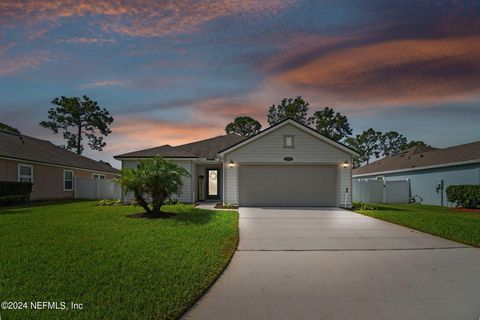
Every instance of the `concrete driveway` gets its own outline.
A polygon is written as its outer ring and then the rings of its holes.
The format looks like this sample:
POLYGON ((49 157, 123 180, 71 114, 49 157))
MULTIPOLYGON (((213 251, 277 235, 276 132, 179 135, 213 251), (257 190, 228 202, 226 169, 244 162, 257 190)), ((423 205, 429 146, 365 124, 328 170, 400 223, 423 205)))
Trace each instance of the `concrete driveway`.
POLYGON ((240 243, 232 261, 220 278, 207 293, 184 317, 190 319, 407 319, 480 319, 480 250, 337 208, 240 208, 240 243))

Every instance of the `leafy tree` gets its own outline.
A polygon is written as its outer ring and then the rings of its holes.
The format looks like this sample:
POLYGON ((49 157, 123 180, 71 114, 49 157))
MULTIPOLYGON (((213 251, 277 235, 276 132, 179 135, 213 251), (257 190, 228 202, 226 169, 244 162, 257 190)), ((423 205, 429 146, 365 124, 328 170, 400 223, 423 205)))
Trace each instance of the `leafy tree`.
POLYGON ((326 107, 324 109, 316 111, 311 119, 314 124, 316 129, 322 134, 327 137, 337 142, 343 139, 352 134, 352 130, 349 124, 347 117, 335 111, 332 108, 326 107))
POLYGON ((229 123, 225 128, 226 134, 236 134, 242 136, 248 137, 257 134, 261 129, 261 124, 256 120, 248 116, 240 116, 235 118, 233 122, 229 123))
POLYGON ((0 122, 0 129, 1 129, 9 131, 20 134, 20 131, 17 129, 6 124, 0 122))
POLYGON ((58 107, 52 108, 48 111, 48 121, 39 122, 41 126, 51 130, 56 134, 59 130, 63 131, 63 137, 68 141, 65 147, 69 150, 76 150, 76 154, 81 154, 84 148, 82 141, 84 135, 88 140, 88 144, 91 149, 101 151, 106 145, 102 136, 108 136, 111 132, 109 126, 113 121, 113 119, 105 108, 101 109, 97 102, 84 95, 83 99, 76 97, 66 97, 62 96, 61 98, 56 98, 51 102, 58 107))
POLYGON ((410 141, 406 144, 403 146, 402 151, 413 147, 416 146, 428 147, 431 145, 427 145, 424 141, 417 140, 414 140, 410 141))
POLYGON ((379 149, 381 156, 388 156, 399 152, 403 150, 407 144, 407 139, 401 134, 394 131, 390 131, 385 133, 381 136, 380 141, 379 149))
POLYGON ((354 163, 355 167, 359 166, 363 163, 369 164, 370 159, 374 156, 378 158, 380 154, 380 142, 382 135, 382 133, 371 128, 358 134, 354 137, 350 137, 346 139, 345 143, 358 152, 360 155, 358 158, 354 159, 354 163))
POLYGON ((268 113, 268 121, 269 125, 273 125, 286 119, 291 118, 305 125, 309 125, 311 121, 308 117, 309 103, 304 101, 300 95, 294 99, 292 98, 284 98, 279 105, 273 105, 269 108, 268 113))
POLYGON ((135 200, 145 211, 147 217, 165 217, 169 215, 160 210, 166 199, 170 198, 174 194, 178 194, 183 186, 182 177, 189 177, 190 175, 187 170, 175 164, 174 162, 166 160, 161 157, 154 158, 141 161, 137 169, 127 168, 122 169, 121 175, 116 181, 125 188, 129 192, 133 192, 135 200))

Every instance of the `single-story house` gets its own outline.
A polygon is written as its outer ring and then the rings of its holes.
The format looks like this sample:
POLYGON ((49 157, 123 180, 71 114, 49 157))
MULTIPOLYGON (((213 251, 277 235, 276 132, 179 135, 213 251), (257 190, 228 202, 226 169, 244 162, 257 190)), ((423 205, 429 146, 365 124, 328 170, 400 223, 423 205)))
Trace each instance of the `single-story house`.
POLYGON ((120 171, 105 164, 77 154, 55 145, 48 141, 9 131, 0 129, 0 181, 18 181, 33 182, 33 187, 31 196, 31 200, 50 199, 73 199, 74 195, 74 181, 75 177, 80 177, 96 179, 112 179, 119 174, 120 171))
POLYGON ((408 180, 410 185, 410 197, 414 197, 421 200, 423 204, 439 205, 447 205, 446 189, 449 185, 468 184, 480 185, 480 141, 441 149, 429 147, 416 146, 399 153, 376 161, 353 170, 353 177, 354 181, 365 179, 383 179, 389 181, 408 180))
POLYGON ((154 148, 126 153, 114 157, 122 162, 122 168, 136 168, 141 160, 159 155, 170 160, 187 169, 191 177, 184 179, 183 191, 176 197, 182 202, 215 201, 243 206, 334 206, 351 207, 351 187, 352 183, 351 172, 352 157, 358 155, 355 151, 322 135, 313 129, 291 119, 287 119, 248 138, 235 135, 225 135, 177 146, 164 145, 154 148))

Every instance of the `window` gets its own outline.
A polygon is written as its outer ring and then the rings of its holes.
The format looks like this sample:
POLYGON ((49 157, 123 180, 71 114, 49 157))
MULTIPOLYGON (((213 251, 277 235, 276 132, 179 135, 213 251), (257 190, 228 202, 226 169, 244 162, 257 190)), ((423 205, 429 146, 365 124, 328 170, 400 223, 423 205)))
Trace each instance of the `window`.
POLYGON ((103 174, 93 173, 92 176, 93 179, 105 179, 105 175, 103 174))
POLYGON ((377 175, 376 180, 384 180, 384 176, 378 176, 377 175))
POLYGON ((294 136, 292 135, 284 135, 283 138, 283 147, 286 148, 294 148, 294 136))
POLYGON ((72 191, 73 189, 73 171, 69 170, 64 170, 64 180, 63 178, 64 184, 64 191, 72 191))
POLYGON ((33 182, 33 168, 31 165, 19 164, 18 167, 18 181, 21 182, 33 182))

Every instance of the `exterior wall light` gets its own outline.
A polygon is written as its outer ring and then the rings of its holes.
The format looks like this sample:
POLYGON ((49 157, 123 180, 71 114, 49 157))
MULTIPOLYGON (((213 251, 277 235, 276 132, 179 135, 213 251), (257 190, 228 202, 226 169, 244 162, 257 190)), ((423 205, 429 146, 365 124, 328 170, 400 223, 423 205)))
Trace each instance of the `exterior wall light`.
POLYGON ((235 163, 231 160, 228 165, 229 168, 233 168, 235 165, 235 163))
POLYGON ((346 160, 343 164, 343 168, 348 168, 349 166, 349 162, 347 161, 346 160))

